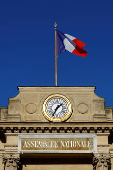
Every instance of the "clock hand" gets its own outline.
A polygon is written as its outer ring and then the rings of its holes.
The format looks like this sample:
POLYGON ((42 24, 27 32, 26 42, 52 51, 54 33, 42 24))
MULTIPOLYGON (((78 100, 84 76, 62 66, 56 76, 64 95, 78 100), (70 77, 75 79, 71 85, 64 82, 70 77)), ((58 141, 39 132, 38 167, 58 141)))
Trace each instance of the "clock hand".
POLYGON ((51 115, 54 116, 54 115, 60 106, 62 106, 62 103, 58 105, 57 106, 55 109, 54 113, 51 115))

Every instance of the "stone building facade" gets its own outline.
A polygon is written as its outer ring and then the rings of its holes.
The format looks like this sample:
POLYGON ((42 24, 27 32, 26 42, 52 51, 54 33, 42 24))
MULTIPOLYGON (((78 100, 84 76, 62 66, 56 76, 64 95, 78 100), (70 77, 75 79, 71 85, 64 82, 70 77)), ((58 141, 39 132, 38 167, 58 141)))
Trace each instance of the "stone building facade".
POLYGON ((95 87, 18 87, 20 93, 15 97, 9 98, 8 107, 1 107, 0 114, 0 170, 59 170, 76 170, 113 170, 113 118, 112 107, 106 107, 104 98, 98 96, 94 93, 95 87))

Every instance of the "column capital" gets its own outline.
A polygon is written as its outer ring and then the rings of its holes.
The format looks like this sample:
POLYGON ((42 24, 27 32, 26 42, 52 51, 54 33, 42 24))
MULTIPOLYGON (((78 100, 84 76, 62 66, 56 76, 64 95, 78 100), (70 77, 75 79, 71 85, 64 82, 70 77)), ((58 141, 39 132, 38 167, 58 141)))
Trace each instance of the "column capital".
POLYGON ((111 155, 108 153, 95 153, 93 157, 93 170, 110 170, 111 168, 111 155))
POLYGON ((17 152, 17 154, 4 154, 3 157, 4 169, 7 170, 17 170, 19 166, 20 162, 20 156, 17 152))

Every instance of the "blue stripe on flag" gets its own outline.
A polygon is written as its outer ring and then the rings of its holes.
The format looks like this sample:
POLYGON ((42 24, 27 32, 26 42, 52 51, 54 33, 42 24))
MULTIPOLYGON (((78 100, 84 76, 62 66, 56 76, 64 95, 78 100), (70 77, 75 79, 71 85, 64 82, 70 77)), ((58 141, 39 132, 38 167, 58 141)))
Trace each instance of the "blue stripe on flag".
POLYGON ((66 37, 65 36, 63 33, 56 29, 57 37, 57 55, 61 53, 62 52, 66 51, 65 48, 64 43, 63 42, 66 37))

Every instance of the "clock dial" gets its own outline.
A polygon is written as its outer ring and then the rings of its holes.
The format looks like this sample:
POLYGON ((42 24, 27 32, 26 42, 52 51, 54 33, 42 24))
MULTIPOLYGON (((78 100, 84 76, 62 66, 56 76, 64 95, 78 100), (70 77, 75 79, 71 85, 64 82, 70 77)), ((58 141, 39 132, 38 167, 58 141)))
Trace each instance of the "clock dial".
POLYGON ((53 98, 55 99, 51 99, 48 103, 46 107, 47 109, 48 114, 53 117, 57 118, 61 117, 65 115, 66 112, 67 114, 67 108, 68 110, 67 105, 67 103, 61 98, 53 98))
POLYGON ((57 122, 59 122, 67 120, 70 116, 72 111, 71 110, 71 104, 69 100, 64 96, 59 94, 55 94, 50 96, 44 101, 43 108, 43 113, 44 117, 50 121, 57 122))

